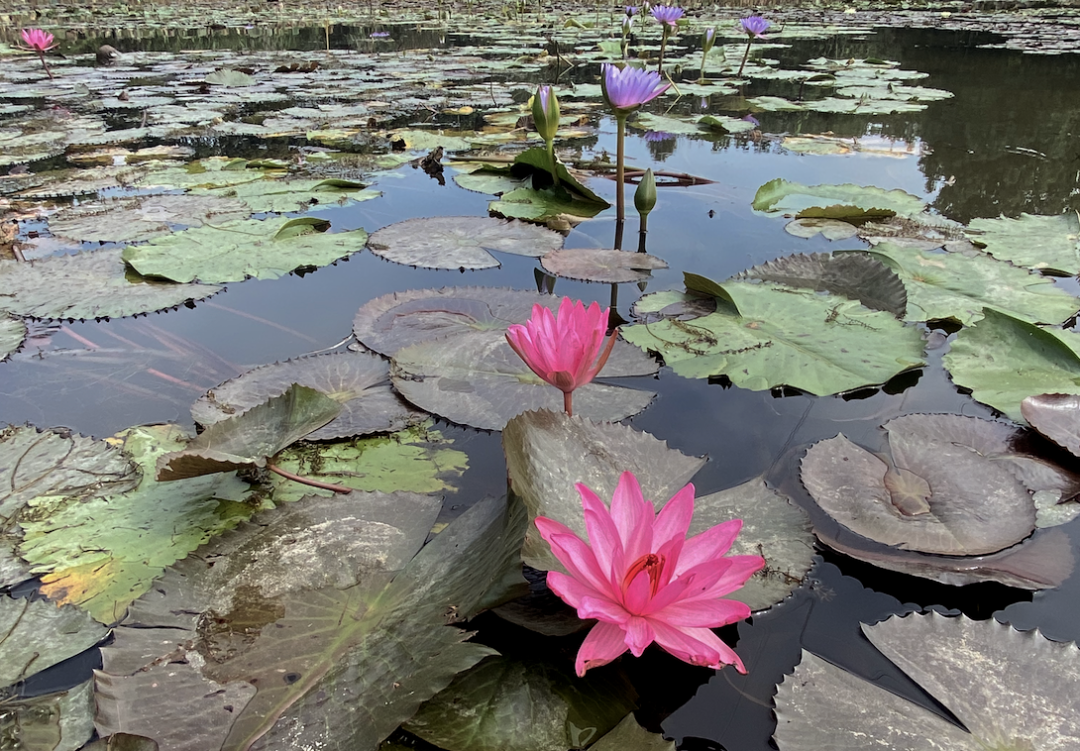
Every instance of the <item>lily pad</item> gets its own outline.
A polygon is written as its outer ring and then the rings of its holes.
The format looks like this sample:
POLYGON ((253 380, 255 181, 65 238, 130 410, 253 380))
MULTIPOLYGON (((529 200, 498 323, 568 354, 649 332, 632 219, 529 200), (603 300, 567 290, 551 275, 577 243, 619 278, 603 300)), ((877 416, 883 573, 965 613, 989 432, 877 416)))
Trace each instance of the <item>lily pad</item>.
POLYGON ((158 457, 156 477, 158 481, 171 481, 236 470, 266 467, 267 461, 283 449, 334 419, 341 410, 340 404, 317 390, 293 383, 282 394, 274 396, 246 411, 215 423, 193 439, 183 450, 158 457))
POLYGON ((555 250, 541 259, 542 266, 551 273, 566 278, 593 282, 614 283, 642 282, 651 279, 651 270, 668 268, 667 262, 657 257, 645 253, 589 248, 555 250))
MULTIPOLYGON (((395 387, 408 400, 419 407, 454 422, 488 430, 501 430, 512 417, 528 409, 560 408, 563 402, 562 392, 537 377, 510 347, 501 331, 480 331, 447 339, 426 341, 400 349, 393 355, 391 373, 395 387)), ((618 421, 642 411, 654 398, 654 393, 591 382, 574 391, 574 407, 579 413, 592 419, 618 421)), ((630 348, 616 346, 599 377, 604 378, 650 375, 658 370, 655 362, 630 348)))
POLYGON ((1040 327, 987 307, 982 321, 958 334, 943 362, 955 384, 971 390, 974 398, 999 410, 1015 421, 1023 422, 1021 403, 1026 397, 1047 393, 1080 394, 1080 336, 1070 331, 1040 327))
POLYGON ((8 699, 4 703, 4 711, 0 716, 0 737, 4 738, 6 747, 18 751, 78 751, 91 736, 94 730, 93 716, 94 704, 93 681, 87 681, 67 691, 29 698, 8 699))
POLYGON ((402 347, 438 338, 463 335, 478 331, 504 331, 512 324, 522 324, 531 317, 533 305, 540 305, 556 311, 562 298, 527 291, 482 287, 445 287, 440 289, 424 289, 390 293, 370 301, 360 308, 353 321, 353 333, 364 345, 389 357, 402 347))
POLYGON ((247 160, 222 157, 210 157, 180 166, 161 166, 147 173, 136 182, 139 187, 158 187, 168 189, 215 188, 245 183, 263 179, 265 174, 260 170, 247 169, 247 160))
POLYGON ((982 751, 986 749, 1040 749, 1058 751, 1075 748, 1080 741, 1080 670, 1080 653, 1074 644, 1051 642, 1036 631, 1019 632, 990 618, 980 621, 933 612, 896 617, 862 629, 867 637, 883 654, 955 716, 963 728, 875 684, 840 669, 804 650, 802 663, 779 687, 776 698, 777 729, 774 738, 781 751, 818 751, 824 748, 846 751, 883 747, 905 751, 934 747, 943 751, 982 751))
POLYGON ((382 194, 378 191, 368 189, 366 184, 345 179, 281 179, 266 177, 261 179, 221 188, 196 188, 191 191, 192 195, 224 198, 243 201, 252 212, 261 213, 305 212, 310 210, 347 204, 377 198, 382 194))
POLYGON ((0 688, 15 683, 61 662, 95 645, 107 636, 108 631, 82 611, 70 606, 58 607, 42 600, 16 599, 5 596, 0 599, 0 653, 4 658, 0 666, 0 688))
POLYGON ((30 508, 19 518, 25 534, 18 551, 42 577, 42 592, 58 603, 78 605, 104 624, 120 619, 129 604, 148 589, 165 568, 214 536, 249 517, 253 508, 238 502, 248 487, 233 475, 214 475, 161 484, 152 479, 158 456, 184 448, 187 436, 173 425, 132 428, 119 436, 125 451, 143 471, 138 487, 121 495, 103 495, 81 500, 70 496, 39 496, 30 502, 30 508))
POLYGON ((904 282, 908 293, 908 320, 917 321, 949 319, 968 325, 980 319, 984 308, 991 308, 1031 322, 1059 323, 1073 316, 1080 307, 1080 300, 1056 285, 1049 279, 984 255, 928 251, 906 248, 883 242, 866 252, 883 262, 897 273, 904 282))
POLYGON ((858 302, 805 290, 743 282, 730 282, 717 286, 734 301, 737 311, 728 306, 693 321, 665 320, 622 328, 622 336, 629 342, 646 350, 658 351, 675 372, 686 377, 728 376, 734 384, 758 391, 786 384, 821 396, 887 381, 896 374, 922 365, 923 341, 916 328, 903 326, 889 313, 869 310, 858 302))
POLYGON ((753 210, 768 213, 793 214, 800 218, 862 219, 871 217, 906 216, 918 215, 926 206, 920 198, 900 190, 886 190, 872 186, 865 187, 852 184, 808 186, 778 178, 763 185, 758 189, 752 204, 753 210))
POLYGON ((640 726, 634 718, 633 714, 628 714, 615 728, 590 747, 593 751, 676 751, 676 745, 674 741, 668 741, 661 735, 649 732, 640 726))
POLYGON ((10 316, 4 313, 0 313, 0 362, 7 359, 10 355, 20 349, 27 333, 26 323, 20 319, 10 316))
POLYGON ((519 187, 502 194, 500 199, 489 203, 489 211, 507 218, 513 218, 536 222, 545 222, 550 219, 561 218, 575 224, 595 216, 610 206, 607 203, 581 200, 564 190, 550 188, 539 190, 528 187, 519 187))
POLYGON ((118 249, 103 249, 66 256, 50 257, 24 263, 0 260, 0 308, 15 315, 43 319, 97 319, 129 316, 173 308, 214 295, 222 288, 208 284, 169 284, 130 276, 118 249))
POLYGON ((223 225, 194 228, 151 240, 148 244, 123 249, 123 260, 144 276, 165 278, 177 282, 190 282, 196 279, 210 283, 240 282, 247 278, 275 279, 301 268, 324 266, 363 249, 368 234, 362 230, 335 233, 323 232, 329 223, 311 216, 285 220, 251 220, 223 225))
POLYGON ((815 236, 819 234, 831 241, 847 239, 856 235, 858 231, 856 227, 849 223, 835 219, 821 218, 803 218, 794 220, 785 225, 784 229, 788 234, 805 239, 815 236))
POLYGON ((129 242, 146 240, 172 231, 171 224, 198 228, 209 220, 215 225, 248 218, 252 212, 242 201, 215 197, 184 195, 160 195, 85 204, 65 211, 50 220, 49 229, 53 234, 82 241, 129 242))
POLYGON ((832 254, 817 253, 789 255, 752 268, 738 275, 737 279, 747 278, 827 292, 861 302, 867 308, 886 311, 899 318, 904 316, 907 304, 907 293, 901 279, 882 262, 869 256, 852 253, 832 254))
POLYGON ((1059 215, 1041 216, 1022 213, 1019 218, 974 219, 969 223, 966 236, 995 258, 1012 262, 1020 266, 1062 276, 1073 276, 1080 272, 1080 219, 1074 211, 1059 215))
POLYGON ((389 373, 389 363, 377 355, 366 352, 345 352, 293 359, 254 369, 213 389, 192 405, 192 417, 199 425, 211 425, 237 414, 245 413, 268 398, 282 393, 294 383, 317 390, 341 405, 341 413, 324 426, 306 435, 308 440, 325 440, 384 432, 396 432, 426 419, 428 415, 411 407, 392 390, 389 373))
POLYGON ((402 264, 437 269, 476 269, 498 267, 499 263, 489 250, 531 257, 540 257, 562 246, 563 237, 556 232, 522 222, 508 221, 484 217, 437 217, 406 220, 381 229, 372 234, 368 244, 372 252, 387 260, 402 264))
POLYGON ((1066 449, 1074 455, 1080 456, 1080 396, 1072 394, 1053 394, 1049 393, 1027 397, 1021 401, 1021 414, 1038 431, 1066 449))

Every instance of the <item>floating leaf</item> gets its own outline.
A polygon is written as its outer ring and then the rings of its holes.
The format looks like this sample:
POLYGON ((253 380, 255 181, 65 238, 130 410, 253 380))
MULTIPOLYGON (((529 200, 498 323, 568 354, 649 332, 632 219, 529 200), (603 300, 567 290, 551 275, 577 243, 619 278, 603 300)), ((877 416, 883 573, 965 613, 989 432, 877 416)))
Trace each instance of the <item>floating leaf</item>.
POLYGON ((236 87, 242 87, 251 86, 256 83, 256 79, 252 76, 239 70, 227 69, 224 69, 213 72, 205 77, 206 83, 225 86, 236 87))
POLYGON ((136 489, 119 495, 100 496, 82 500, 70 497, 48 496, 35 498, 20 521, 25 533, 18 551, 42 577, 42 592, 58 603, 79 605, 104 624, 120 619, 129 603, 145 592, 164 569, 212 537, 251 515, 252 507, 235 502, 248 487, 232 475, 214 475, 160 484, 153 479, 155 463, 160 455, 184 448, 187 436, 173 425, 132 428, 120 435, 126 452, 142 470, 142 478, 136 489))
MULTIPOLYGON (((310 478, 366 491, 436 493, 453 490, 453 481, 460 477, 469 464, 466 453, 444 447, 453 442, 430 428, 430 423, 415 426, 388 436, 369 437, 327 444, 305 444, 295 445, 281 452, 275 462, 282 469, 310 478)), ((332 491, 307 487, 275 475, 270 480, 273 502, 280 503, 295 501, 307 494, 332 495, 332 491)))
POLYGON ((1023 417, 1038 431, 1075 455, 1080 457, 1080 396, 1069 394, 1059 394, 1047 393, 1024 398, 1020 406, 1023 417))
MULTIPOLYGON (((608 208, 610 204, 582 184, 566 167, 562 162, 556 162, 555 168, 559 177, 559 182, 565 191, 570 191, 576 203, 588 203, 597 204, 603 208, 608 208)), ((521 169, 521 165, 545 172, 550 174, 552 170, 548 153, 545 147, 534 147, 524 151, 514 157, 515 173, 521 169)))
POLYGON ((373 253, 387 260, 402 264, 437 269, 476 269, 496 267, 501 264, 487 251, 497 251, 532 257, 539 257, 562 246, 563 237, 556 232, 526 223, 482 217, 437 217, 406 220, 383 228, 372 234, 368 244, 373 253))
POLYGON ((87 681, 64 692, 32 697, 7 700, 3 704, 3 711, 0 715, 0 736, 5 742, 5 747, 17 751, 78 751, 94 732, 93 716, 94 698, 92 681, 87 681))
POLYGON ((148 244, 123 249, 123 259, 141 274, 180 282, 201 281, 216 283, 238 282, 250 277, 261 279, 276 279, 300 268, 324 266, 363 249, 368 234, 361 230, 336 233, 321 232, 329 223, 309 216, 286 220, 251 220, 224 225, 195 228, 151 240, 148 244))
POLYGON ((139 187, 159 187, 168 189, 213 188, 240 184, 263 179, 265 174, 259 170, 247 169, 247 160, 224 157, 209 157, 180 166, 160 166, 147 173, 136 182, 139 187))
POLYGON ((252 212, 261 213, 301 212, 331 206, 345 205, 352 202, 369 200, 380 196, 381 192, 368 189, 364 183, 340 179, 287 179, 265 178, 223 188, 196 188, 192 190, 192 195, 209 196, 239 200, 248 206, 252 212))
POLYGON ((540 190, 527 187, 519 187, 503 194, 500 199, 489 203, 489 211, 504 217, 540 222, 555 218, 563 218, 575 224, 593 217, 610 206, 605 202, 584 201, 557 187, 540 190))
POLYGON ((538 660, 518 661, 492 655, 456 678, 450 685, 426 703, 404 726, 406 730, 448 751, 563 751, 588 745, 614 728, 624 716, 636 707, 636 693, 630 683, 617 671, 596 671, 581 679, 569 672, 538 660), (471 711, 462 711, 462 707, 476 708, 471 711))
POLYGON ((614 283, 640 282, 650 280, 652 270, 667 268, 668 264, 660 258, 644 253, 589 248, 557 250, 543 257, 540 262, 547 271, 562 277, 593 282, 614 283))
POLYGON ((886 190, 872 186, 865 187, 852 184, 808 186, 778 178, 763 185, 758 189, 752 204, 753 210, 769 213, 797 214, 800 218, 811 217, 841 219, 857 219, 866 217, 909 216, 916 215, 926 209, 922 199, 901 190, 886 190))
POLYGON ((986 749, 1040 749, 1058 751, 1075 748, 1080 741, 1080 670, 1080 654, 1075 645, 1049 641, 1036 631, 1019 632, 992 619, 979 621, 932 612, 897 617, 863 628, 864 633, 883 654, 938 701, 963 724, 963 728, 871 682, 855 676, 803 650, 803 661, 781 685, 776 696, 777 729, 774 738, 781 751, 819 751, 824 748, 846 751, 883 747, 906 751, 933 747, 942 751, 982 751, 986 749))
POLYGON ((855 226, 849 223, 835 219, 823 218, 803 218, 794 220, 785 225, 784 229, 789 234, 806 239, 813 237, 819 234, 831 241, 847 239, 856 235, 858 230, 855 226))
POLYGON ((882 261, 900 276, 908 290, 908 319, 915 321, 951 319, 968 326, 981 318, 985 306, 1031 322, 1059 323, 1074 315, 1080 307, 1080 300, 1056 285, 1049 279, 981 254, 971 255, 910 249, 884 242, 865 252, 882 261))
POLYGON ((867 308, 886 311, 899 318, 904 316, 907 304, 907 292, 899 277, 882 262, 872 257, 853 253, 832 254, 817 253, 790 255, 773 260, 737 275, 737 279, 749 278, 827 292, 861 302, 867 308))
POLYGON ((269 458, 334 419, 341 410, 340 404, 317 390, 292 383, 281 395, 275 396, 244 412, 215 423, 193 439, 183 450, 162 455, 158 460, 156 477, 158 481, 171 481, 246 468, 264 467, 269 458))
POLYGON ((1080 220, 1075 211, 1063 214, 1050 216, 1040 216, 1023 213, 1016 219, 1001 217, 997 219, 974 219, 969 223, 966 235, 993 257, 1012 262, 1017 265, 1058 275, 1073 276, 1080 272, 1080 220))
POLYGON ((1046 393, 1080 393, 1080 336, 1070 331, 1040 327, 1006 314, 987 308, 981 321, 959 333, 942 361, 955 384, 971 390, 974 398, 999 410, 1015 421, 1023 421, 1021 403, 1025 397, 1046 393))
POLYGON ((424 289, 390 293, 369 301, 358 310, 353 322, 353 333, 364 345, 389 357, 402 347, 428 340, 466 334, 477 331, 504 331, 512 324, 522 324, 531 317, 533 305, 540 305, 556 311, 562 298, 526 291, 481 287, 445 287, 440 289, 424 289))
POLYGON ((121 317, 168 309, 206 298, 220 291, 220 287, 204 284, 170 284, 129 276, 119 249, 104 249, 73 255, 50 257, 24 263, 0 260, 0 308, 16 315, 34 318, 65 319, 87 319, 121 317))
POLYGON ((101 738, 83 747, 83 751, 159 751, 159 745, 151 739, 141 736, 119 732, 111 735, 106 738, 101 738))
POLYGON ((82 611, 70 606, 59 607, 43 600, 15 599, 4 595, 0 600, 0 654, 4 655, 0 667, 0 688, 15 683, 70 658, 95 645, 107 636, 108 631, 82 611))
POLYGON ((171 224, 198 228, 209 220, 216 225, 247 218, 253 212, 241 201, 216 197, 184 195, 162 195, 131 198, 86 204, 66 210, 50 220, 49 229, 53 234, 82 241, 129 242, 146 240, 172 231, 171 224))
MULTIPOLYGON (((481 331, 446 339, 427 341, 399 349, 392 359, 391 374, 395 387, 408 400, 419 407, 454 422, 490 430, 502 430, 508 420, 528 409, 560 408, 563 402, 562 392, 537 377, 510 347, 501 331, 481 331)), ((618 421, 642 411, 656 394, 593 382, 574 390, 574 406, 579 413, 592 419, 618 421)), ((622 376, 650 375, 658 369, 655 362, 618 342, 599 377, 604 379, 622 376)))
POLYGON ((734 384, 757 391, 785 384, 816 394, 830 394, 887 381, 896 374, 922 364, 923 342, 917 329, 903 326, 889 313, 873 311, 845 298, 771 285, 730 282, 719 287, 733 298, 739 312, 724 309, 691 321, 668 320, 625 327, 621 330, 625 340, 642 348, 659 352, 676 373, 688 377, 728 376, 734 384))
POLYGON ((390 381, 388 361, 374 354, 365 352, 344 352, 294 359, 254 369, 213 389, 192 405, 192 417, 199 425, 211 425, 237 414, 245 413, 268 398, 283 393, 294 383, 317 390, 341 405, 341 413, 324 426, 306 435, 308 440, 326 440, 374 433, 399 431, 426 419, 426 414, 414 409, 393 392, 390 381))
POLYGON ((615 728, 590 747, 593 751, 675 751, 677 745, 672 741, 666 741, 662 735, 648 732, 637 723, 632 714, 628 714, 615 728))
POLYGON ((19 350, 27 334, 26 324, 21 319, 15 318, 4 313, 0 313, 0 361, 6 360, 11 354, 19 350))

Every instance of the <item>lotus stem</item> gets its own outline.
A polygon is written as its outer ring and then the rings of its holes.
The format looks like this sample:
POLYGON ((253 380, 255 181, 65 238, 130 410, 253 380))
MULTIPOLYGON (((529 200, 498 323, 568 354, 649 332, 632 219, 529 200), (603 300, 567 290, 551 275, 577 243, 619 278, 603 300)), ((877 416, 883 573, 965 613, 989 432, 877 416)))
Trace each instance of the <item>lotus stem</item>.
POLYGON ((751 49, 752 38, 748 38, 747 45, 736 77, 741 77, 751 49))
POLYGON ((573 416, 572 403, 572 399, 573 391, 563 391, 564 401, 564 410, 568 416, 573 416))
POLYGON ((39 50, 39 57, 45 71, 50 79, 54 79, 54 77, 46 62, 45 57, 44 51, 39 50))
POLYGON ((302 484, 343 494, 351 493, 355 489, 340 485, 323 482, 298 475, 283 469, 269 461, 265 464, 268 470, 288 479, 302 484))

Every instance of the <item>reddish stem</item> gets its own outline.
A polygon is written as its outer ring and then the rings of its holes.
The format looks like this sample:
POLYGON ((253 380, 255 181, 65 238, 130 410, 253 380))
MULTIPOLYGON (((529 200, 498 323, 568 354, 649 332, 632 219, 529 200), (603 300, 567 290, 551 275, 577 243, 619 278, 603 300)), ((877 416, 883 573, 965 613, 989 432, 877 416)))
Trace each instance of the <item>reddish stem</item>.
POLYGON ((46 62, 44 52, 45 51, 39 50, 39 57, 41 61, 45 71, 50 79, 54 79, 53 75, 50 70, 46 62))
POLYGON ((564 396, 564 410, 568 416, 573 416, 572 403, 572 391, 563 392, 564 396))
POLYGON ((351 493, 354 489, 345 486, 327 483, 298 475, 283 469, 268 461, 266 467, 272 472, 299 483, 343 494, 351 493))

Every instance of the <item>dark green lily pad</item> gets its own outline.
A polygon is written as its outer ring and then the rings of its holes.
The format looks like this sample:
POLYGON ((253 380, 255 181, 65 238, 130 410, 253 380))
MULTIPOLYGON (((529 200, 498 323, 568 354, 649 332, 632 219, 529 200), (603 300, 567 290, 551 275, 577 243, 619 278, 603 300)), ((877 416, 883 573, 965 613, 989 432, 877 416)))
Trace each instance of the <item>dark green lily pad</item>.
POLYGON ((1049 279, 981 254, 948 253, 905 248, 883 242, 866 252, 883 262, 900 276, 908 291, 908 320, 917 321, 949 319, 968 325, 980 319, 986 306, 1031 322, 1059 323, 1073 316, 1080 307, 1080 300, 1056 285, 1049 279))
POLYGON ((1080 272, 1080 221, 1075 211, 1052 216, 1040 216, 1023 213, 1016 219, 1001 217, 997 219, 973 219, 969 224, 966 236, 995 258, 1012 262, 1017 265, 1057 275, 1072 276, 1080 272))
POLYGON ((540 305, 556 311, 562 298, 527 291, 482 287, 445 287, 440 289, 424 289, 390 293, 370 301, 360 308, 353 321, 353 333, 364 345, 389 357, 402 347, 428 340, 466 334, 477 331, 504 331, 512 324, 523 324, 531 317, 533 305, 540 305))
POLYGON ((133 198, 124 198, 86 204, 65 210, 49 221, 49 229, 55 235, 82 241, 131 242, 145 240, 171 232, 171 225, 198 227, 209 221, 214 224, 222 224, 247 218, 253 212, 241 201, 216 197, 184 195, 161 195, 133 198))
POLYGON ((130 276, 121 256, 121 249, 103 249, 74 255, 50 257, 24 263, 0 260, 0 308, 15 315, 43 319, 77 319, 81 320, 129 316, 168 309, 206 298, 220 291, 220 287, 207 284, 170 284, 130 276))
POLYGON ((539 190, 528 187, 519 187, 502 194, 500 199, 489 203, 489 211, 506 218, 522 219, 532 222, 545 222, 550 219, 561 218, 573 224, 594 217, 610 206, 606 203, 582 200, 565 191, 550 188, 539 190))
POLYGON ((199 227, 157 238, 144 245, 127 247, 123 251, 123 260, 144 276, 165 278, 177 282, 203 281, 213 283, 239 282, 247 278, 276 279, 300 268, 324 266, 363 249, 368 234, 361 229, 333 234, 323 231, 330 223, 311 217, 301 217, 287 220, 251 220, 224 225, 199 227))
POLYGON ((102 495, 88 498, 49 496, 35 498, 20 522, 25 534, 18 551, 42 577, 42 592, 57 603, 78 605, 102 623, 111 623, 122 617, 127 606, 150 587, 163 570, 213 536, 249 517, 254 508, 239 502, 248 486, 229 473, 159 484, 152 478, 158 456, 185 447, 187 436, 173 425, 133 428, 121 434, 125 451, 143 471, 138 488, 118 495, 102 495))
POLYGON ((439 269, 476 269, 498 267, 499 263, 489 250, 531 257, 540 257, 562 246, 564 237, 556 232, 522 222, 508 221, 485 217, 437 217, 406 220, 383 228, 373 233, 368 243, 372 252, 387 260, 407 265, 439 269))
POLYGON ((917 329, 901 325, 890 313, 869 310, 858 302, 805 290, 743 282, 730 282, 717 286, 734 301, 737 311, 728 306, 693 321, 667 320, 624 327, 621 336, 636 346, 660 353, 675 372, 686 377, 728 376, 736 385, 757 391, 786 384, 818 395, 831 394, 886 381, 896 374, 922 365, 923 341, 917 329))
POLYGON ((922 199, 901 190, 886 190, 872 186, 865 187, 852 184, 808 186, 778 178, 763 185, 758 189, 752 204, 753 210, 768 213, 794 214, 801 218, 859 219, 872 217, 905 216, 917 215, 926 209, 922 199))
POLYGON ((247 468, 265 467, 267 461, 283 449, 334 419, 342 409, 338 402, 312 388, 292 383, 282 394, 272 397, 244 412, 214 423, 190 442, 183 450, 158 457, 156 477, 158 481, 170 481, 247 468))
POLYGON ((299 358, 254 369, 213 389, 193 404, 192 419, 203 425, 211 425, 237 414, 244 413, 272 396, 282 393, 294 383, 317 390, 341 405, 341 413, 324 426, 306 435, 308 440, 325 440, 384 432, 396 432, 426 419, 428 415, 415 409, 393 392, 390 382, 388 361, 374 354, 366 352, 344 352, 299 358))
MULTIPOLYGON (((489 430, 502 430, 508 420, 528 409, 560 409, 563 403, 562 392, 537 377, 510 347, 501 331, 481 331, 444 340, 427 341, 401 348, 393 355, 391 373, 395 387, 408 400, 422 409, 458 423, 489 430)), ((642 411, 655 398, 653 393, 593 382, 582 386, 574 392, 574 410, 590 419, 618 421, 642 411)), ((617 345, 599 377, 605 380, 616 377, 650 375, 658 370, 655 362, 628 347, 621 347, 617 345)))
POLYGON ((861 302, 867 308, 886 311, 899 318, 904 316, 907 304, 907 293, 901 279, 882 262, 871 257, 854 253, 835 254, 817 253, 790 255, 768 262, 737 275, 736 279, 749 278, 827 292, 861 302))
POLYGON ((552 274, 566 278, 592 282, 615 283, 641 282, 651 279, 651 270, 668 268, 667 262, 649 254, 624 251, 590 248, 556 250, 541 258, 541 265, 552 274))
POLYGON ((0 717, 0 736, 5 740, 5 747, 17 751, 78 751, 93 733, 94 694, 92 681, 87 681, 67 691, 29 698, 18 698, 4 701, 4 710, 0 717))
POLYGON ((1070 331, 1040 327, 987 307, 982 321, 958 334, 943 362, 955 384, 971 390, 973 398, 997 409, 1018 422, 1023 422, 1021 403, 1026 397, 1047 393, 1080 394, 1080 336, 1070 331))
POLYGON ((58 607, 42 600, 16 599, 4 596, 0 600, 0 653, 4 658, 0 666, 0 688, 15 683, 61 662, 93 646, 106 637, 108 631, 82 611, 70 606, 58 607))
POLYGON ((26 323, 20 319, 10 316, 5 313, 0 313, 0 361, 6 360, 12 354, 20 349, 27 333, 26 323))
POLYGON ((962 727, 877 685, 849 673, 803 650, 803 661, 779 687, 776 698, 778 726, 774 737, 781 751, 852 751, 879 747, 907 751, 934 747, 943 751, 981 751, 985 749, 1066 751, 1080 744, 1080 653, 1074 644, 1052 642, 1036 631, 1019 632, 992 619, 975 621, 963 616, 945 616, 934 612, 913 614, 862 627, 864 633, 883 654, 962 722, 962 727))
POLYGON ((589 673, 585 678, 577 678, 572 672, 538 660, 513 660, 493 655, 457 677, 449 686, 423 705, 404 726, 406 730, 448 751, 562 751, 590 744, 614 728, 624 716, 636 708, 637 693, 624 675, 614 671, 589 673), (462 707, 476 707, 475 711, 462 712, 462 707))

